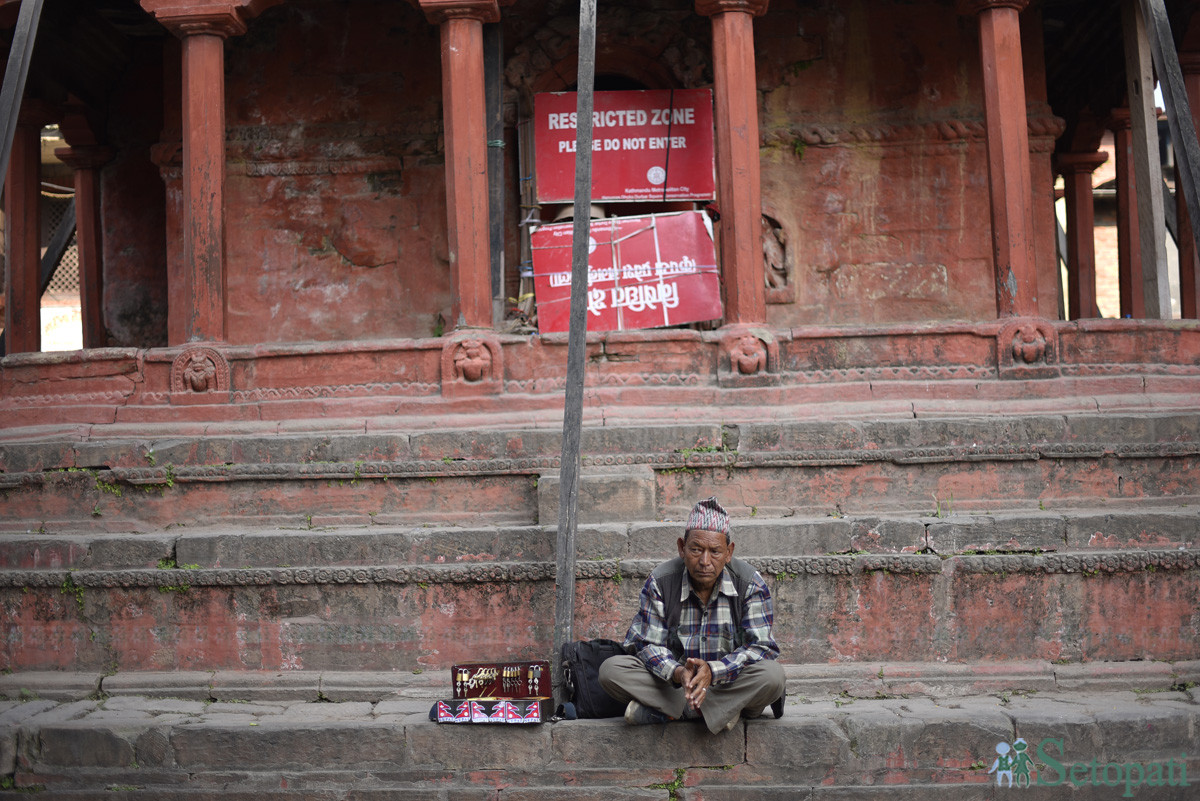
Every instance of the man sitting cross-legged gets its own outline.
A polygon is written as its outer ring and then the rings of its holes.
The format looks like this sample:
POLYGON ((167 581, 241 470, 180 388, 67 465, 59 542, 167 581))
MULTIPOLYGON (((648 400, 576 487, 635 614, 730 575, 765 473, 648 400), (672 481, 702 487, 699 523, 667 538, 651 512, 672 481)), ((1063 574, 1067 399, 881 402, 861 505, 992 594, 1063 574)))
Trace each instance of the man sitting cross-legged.
POLYGON ((602 664, 599 677, 604 690, 618 701, 628 701, 625 720, 637 724, 701 718, 712 733, 732 728, 742 716, 758 716, 769 703, 777 718, 782 714, 785 680, 783 668, 775 661, 780 652, 771 634, 773 607, 770 593, 761 576, 747 564, 734 558, 728 515, 714 497, 697 503, 687 521, 684 536, 677 541, 679 557, 656 567, 641 590, 640 607, 627 632, 624 645, 629 655, 611 657, 602 664))

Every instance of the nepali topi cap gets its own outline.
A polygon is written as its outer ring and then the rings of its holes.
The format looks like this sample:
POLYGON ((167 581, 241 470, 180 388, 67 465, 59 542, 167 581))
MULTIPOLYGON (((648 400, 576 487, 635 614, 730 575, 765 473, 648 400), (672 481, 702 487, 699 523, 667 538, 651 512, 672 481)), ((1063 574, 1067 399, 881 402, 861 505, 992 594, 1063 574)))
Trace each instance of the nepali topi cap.
POLYGON ((729 536, 730 532, 730 521, 728 513, 718 502, 715 496, 698 502, 693 508, 687 520, 685 531, 700 530, 716 532, 729 536))

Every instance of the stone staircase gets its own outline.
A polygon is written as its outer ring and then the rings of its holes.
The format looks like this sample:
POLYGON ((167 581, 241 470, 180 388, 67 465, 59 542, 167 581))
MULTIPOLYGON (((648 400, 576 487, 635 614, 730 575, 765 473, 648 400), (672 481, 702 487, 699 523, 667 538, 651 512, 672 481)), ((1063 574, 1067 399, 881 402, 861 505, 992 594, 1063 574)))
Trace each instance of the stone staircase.
MULTIPOLYGON (((0 680, 0 788, 42 787, 61 798, 742 798, 998 798, 1004 793, 987 773, 998 742, 1062 737, 1065 760, 1108 763, 1180 761, 1200 778, 1193 686, 1200 671, 1200 416, 1178 395, 1163 403, 1146 397, 1014 400, 1008 415, 984 415, 966 400, 920 403, 867 417, 859 407, 722 407, 710 411, 616 408, 585 426, 577 573, 576 637, 620 637, 648 571, 671 551, 693 500, 715 493, 733 513, 738 555, 754 563, 771 584, 792 702, 783 720, 756 720, 714 739, 686 724, 630 729, 615 721, 566 721, 519 731, 433 725, 425 717, 432 699, 449 692, 449 666, 457 661, 551 657, 558 434, 553 416, 516 412, 482 420, 397 417, 328 421, 70 425, 0 431, 0 653, 6 674, 0 680)), ((1191 798, 1183 786, 1141 787, 1138 798, 1191 798)), ((1088 785, 1071 791, 1074 799, 1120 797, 1122 789, 1088 785)), ((1021 790, 1033 797, 1063 798, 1060 786, 1021 790)))

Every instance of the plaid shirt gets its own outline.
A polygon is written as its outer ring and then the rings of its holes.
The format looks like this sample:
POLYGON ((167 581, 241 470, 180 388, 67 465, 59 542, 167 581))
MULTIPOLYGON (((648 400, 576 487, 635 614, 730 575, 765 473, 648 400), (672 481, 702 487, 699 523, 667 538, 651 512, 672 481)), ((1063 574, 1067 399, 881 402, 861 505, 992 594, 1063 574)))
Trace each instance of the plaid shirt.
MULTIPOLYGON (((759 574, 747 590, 740 627, 744 636, 742 646, 734 650, 736 628, 732 620, 731 598, 735 596, 736 587, 727 568, 705 608, 691 587, 689 575, 684 571, 681 589, 681 604, 678 634, 684 648, 684 658, 695 657, 708 661, 713 672, 713 684, 732 683, 746 666, 765 658, 774 659, 779 655, 779 649, 772 637, 773 605, 769 591, 759 574)), ((641 590, 640 606, 626 634, 624 645, 627 651, 638 656, 652 673, 669 682, 680 663, 667 646, 668 635, 661 589, 652 575, 641 590)))

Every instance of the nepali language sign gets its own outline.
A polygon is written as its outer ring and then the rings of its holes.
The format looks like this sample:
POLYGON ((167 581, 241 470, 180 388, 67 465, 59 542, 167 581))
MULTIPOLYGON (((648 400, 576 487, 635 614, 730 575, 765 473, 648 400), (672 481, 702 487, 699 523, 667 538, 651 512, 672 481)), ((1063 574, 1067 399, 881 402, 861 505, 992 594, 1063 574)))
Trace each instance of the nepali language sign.
MULTIPOLYGON (((681 90, 601 91, 594 94, 592 192, 593 201, 642 201, 711 200, 715 191, 712 104, 711 90, 705 89, 681 90)), ((544 203, 573 202, 574 195, 576 139, 576 93, 543 93, 535 96, 535 147, 537 200, 544 203)))
MULTIPOLYGON (((701 211, 592 220, 588 262, 587 327, 591 332, 659 327, 717 319, 722 315, 719 276, 710 221, 701 211)), ((568 331, 569 327, 573 222, 542 225, 532 235, 534 280, 539 332, 568 331)))

